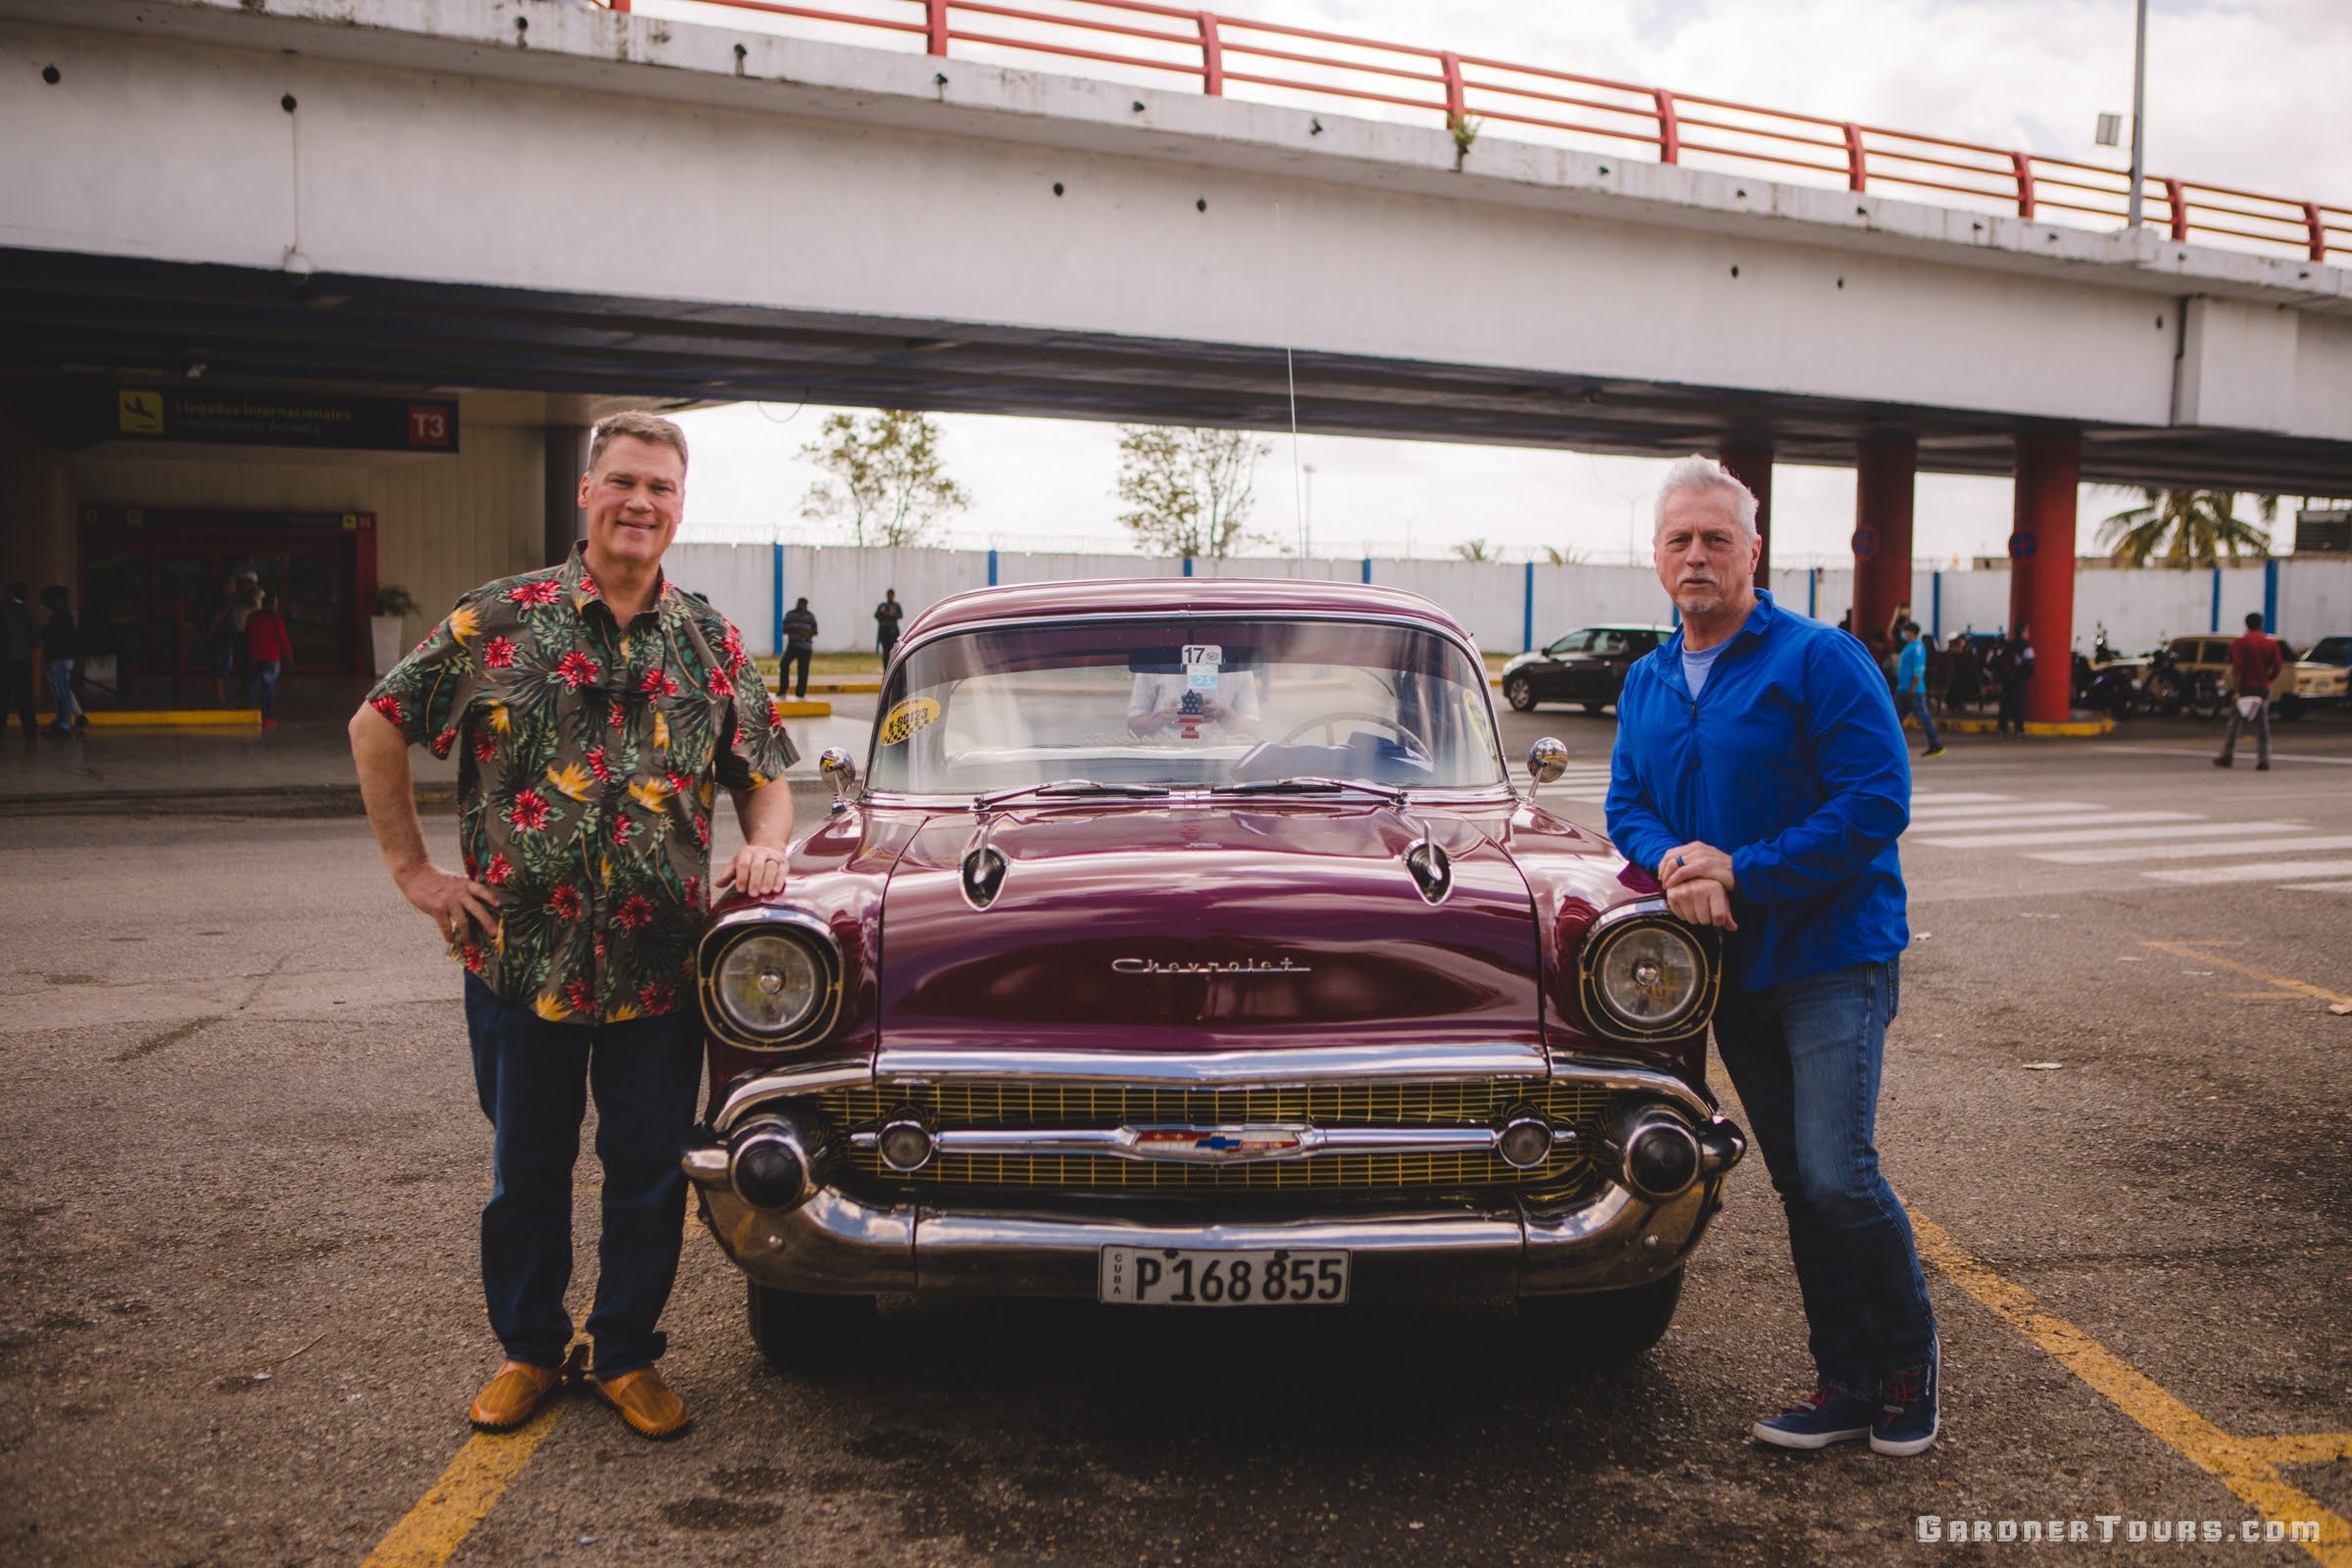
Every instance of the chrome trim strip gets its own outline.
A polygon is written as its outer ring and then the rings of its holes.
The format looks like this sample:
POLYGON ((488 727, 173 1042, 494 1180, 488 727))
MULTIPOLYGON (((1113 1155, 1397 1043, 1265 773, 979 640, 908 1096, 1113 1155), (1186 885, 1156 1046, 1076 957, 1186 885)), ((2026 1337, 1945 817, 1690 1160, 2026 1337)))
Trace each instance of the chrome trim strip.
POLYGON ((1701 1092, 1667 1072, 1628 1062, 1595 1063, 1552 1056, 1538 1045, 1471 1044, 1416 1047, 1343 1047, 1255 1052, 1167 1054, 973 1049, 883 1050, 871 1068, 859 1061, 781 1067, 746 1080, 729 1094, 713 1124, 725 1136, 760 1105, 775 1100, 873 1084, 915 1085, 970 1080, 1042 1080, 1144 1087, 1256 1088, 1301 1087, 1335 1079, 1438 1081, 1517 1078, 1651 1094, 1680 1105, 1703 1128, 1715 1118, 1715 1105, 1701 1092))
POLYGON ((1156 1086, 1238 1087, 1290 1087, 1331 1080, 1546 1078, 1556 1070, 1538 1043, 1473 1042, 1415 1046, 1363 1046, 1173 1053, 956 1048, 882 1048, 876 1054, 873 1077, 883 1083, 919 1084, 974 1079, 1006 1079, 1156 1086))
MULTIPOLYGON (((1298 1123, 1206 1127, 1151 1126, 1108 1129, 944 1129, 932 1134, 938 1153, 1097 1156, 1154 1163, 1241 1164, 1302 1160, 1326 1153, 1451 1153, 1489 1152, 1497 1146, 1500 1131, 1487 1128, 1318 1128, 1298 1123), (1178 1143, 1178 1134, 1266 1140, 1263 1148, 1205 1149, 1178 1143)), ((852 1145, 863 1151, 878 1148, 879 1133, 853 1133, 852 1145)), ((1573 1143, 1577 1135, 1570 1129, 1565 1142, 1573 1143)))

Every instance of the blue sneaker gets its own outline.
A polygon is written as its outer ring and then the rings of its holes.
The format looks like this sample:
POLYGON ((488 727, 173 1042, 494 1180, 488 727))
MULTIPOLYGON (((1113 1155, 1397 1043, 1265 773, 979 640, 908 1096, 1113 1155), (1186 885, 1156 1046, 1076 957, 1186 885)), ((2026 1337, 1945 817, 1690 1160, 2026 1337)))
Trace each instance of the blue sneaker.
POLYGON ((1882 1401, 1870 1427, 1870 1446, 1875 1453, 1904 1457, 1921 1453, 1936 1443, 1939 1428, 1939 1370, 1940 1350, 1938 1339, 1927 1365, 1883 1377, 1881 1385, 1882 1401))
POLYGON ((1820 1449, 1838 1443, 1871 1437, 1876 1406, 1871 1402, 1837 1389, 1819 1388, 1804 1399, 1774 1417, 1754 1423, 1751 1434, 1762 1443, 1794 1449, 1820 1449))

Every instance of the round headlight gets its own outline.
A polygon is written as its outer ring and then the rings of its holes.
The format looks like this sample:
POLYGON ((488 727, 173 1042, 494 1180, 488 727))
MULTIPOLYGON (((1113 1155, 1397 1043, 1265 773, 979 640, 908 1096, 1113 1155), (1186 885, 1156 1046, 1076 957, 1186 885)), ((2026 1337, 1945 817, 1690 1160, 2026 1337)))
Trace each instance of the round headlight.
POLYGON ((742 1034, 769 1042, 792 1034, 811 1020, 826 1003, 830 977, 807 940, 794 933, 761 931, 741 938, 725 949, 712 979, 711 996, 726 1021, 742 1034))
POLYGON ((1616 1026, 1644 1038, 1672 1033, 1695 1023, 1706 994, 1707 961, 1697 940, 1677 925, 1663 920, 1633 923, 1603 934, 1591 960, 1590 994, 1601 1015, 1593 1023, 1616 1026))

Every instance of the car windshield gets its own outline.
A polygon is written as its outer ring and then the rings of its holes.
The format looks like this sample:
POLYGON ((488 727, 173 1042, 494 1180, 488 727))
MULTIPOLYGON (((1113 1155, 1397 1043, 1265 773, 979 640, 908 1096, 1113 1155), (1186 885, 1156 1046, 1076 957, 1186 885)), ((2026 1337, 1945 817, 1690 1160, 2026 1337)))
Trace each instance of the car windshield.
POLYGON ((1053 784, 1056 796, 1103 790, 1261 788, 1293 781, 1318 791, 1356 785, 1406 790, 1494 788, 1506 780, 1482 671, 1463 648, 1432 630, 1394 623, 1171 616, 981 629, 943 638, 911 651, 891 676, 873 741, 870 780, 877 792, 972 795, 1053 784))
POLYGON ((2342 665, 2352 664, 2352 637, 2340 636, 2331 636, 2319 640, 2304 658, 2313 662, 2342 665))

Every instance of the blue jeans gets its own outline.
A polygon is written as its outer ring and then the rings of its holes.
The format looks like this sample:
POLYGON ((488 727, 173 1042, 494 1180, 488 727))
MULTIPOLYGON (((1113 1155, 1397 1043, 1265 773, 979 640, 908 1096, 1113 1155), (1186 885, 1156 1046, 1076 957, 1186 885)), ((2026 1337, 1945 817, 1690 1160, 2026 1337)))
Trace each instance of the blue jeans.
POLYGON ((492 1123, 494 1191, 481 1219, 481 1269, 492 1327, 510 1358, 549 1369, 561 1365, 573 1329, 564 1301, 572 1265, 572 1175, 588 1091, 593 1091, 599 1117, 596 1144, 603 1174, 599 1282, 586 1329, 595 1343, 593 1375, 604 1380, 652 1365, 667 1345, 657 1325, 673 1284, 681 1250, 687 1184, 678 1164, 693 1124, 702 1065, 701 1018, 691 1009, 655 1018, 588 1025, 543 1021, 529 1006, 502 1000, 474 975, 466 979, 466 1006, 480 1104, 492 1123))
POLYGON ((255 662, 247 677, 245 691, 248 704, 254 703, 257 697, 262 718, 266 721, 273 719, 274 698, 281 667, 278 661, 255 662))
POLYGON ((1928 750, 1939 750, 1941 743, 1925 695, 1921 693, 1899 691, 1894 695, 1898 717, 1916 715, 1922 727, 1928 750))
POLYGON ((45 666, 47 678, 50 685, 54 709, 53 725, 70 729, 82 710, 73 693, 72 680, 75 665, 74 659, 48 661, 45 666))
POLYGON ((1787 1215, 1790 1248, 1821 1385, 1865 1398, 1875 1397, 1882 1376, 1926 1367, 1934 1357, 1936 1326, 1907 1216, 1879 1168, 1873 1138, 1886 1028, 1899 1006, 1898 959, 1809 976, 1752 993, 1726 988, 1714 1021, 1716 1040, 1787 1215))

